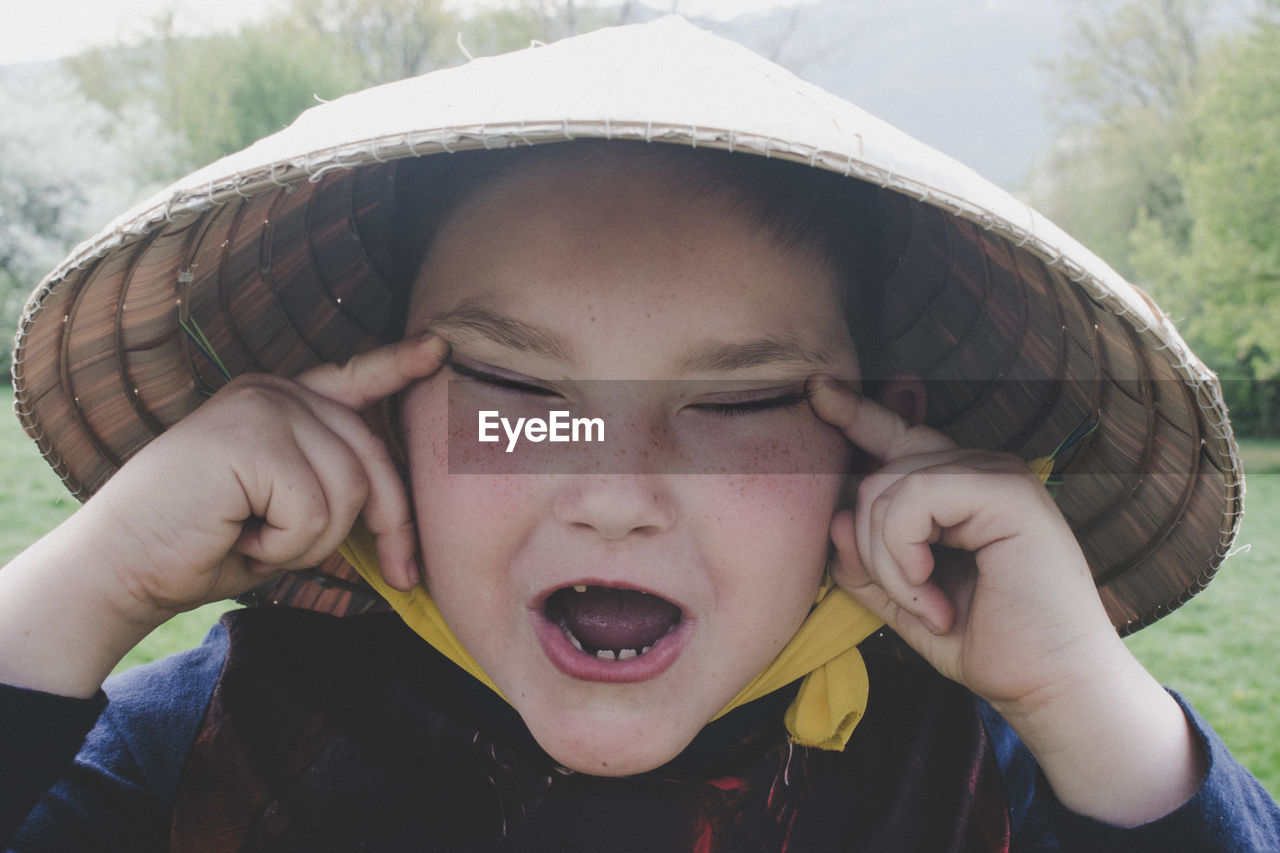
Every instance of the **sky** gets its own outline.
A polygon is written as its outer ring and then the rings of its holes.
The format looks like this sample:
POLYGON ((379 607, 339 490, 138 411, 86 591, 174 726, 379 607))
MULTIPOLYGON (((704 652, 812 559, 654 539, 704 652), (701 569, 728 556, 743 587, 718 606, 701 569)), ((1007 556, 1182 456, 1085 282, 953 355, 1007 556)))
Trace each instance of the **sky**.
MULTIPOLYGON (((76 53, 94 45, 133 41, 146 34, 151 20, 170 9, 174 11, 176 27, 182 32, 197 33, 233 29, 241 21, 263 16, 274 7, 283 5, 282 0, 82 0, 0 0, 4 8, 0 30, 0 65, 51 59, 76 53)), ((790 3, 785 0, 675 0, 681 14, 726 18, 741 13, 790 3)), ((670 9, 673 0, 649 0, 651 6, 661 10, 670 9)), ((457 6, 473 5, 486 0, 453 0, 457 6)))

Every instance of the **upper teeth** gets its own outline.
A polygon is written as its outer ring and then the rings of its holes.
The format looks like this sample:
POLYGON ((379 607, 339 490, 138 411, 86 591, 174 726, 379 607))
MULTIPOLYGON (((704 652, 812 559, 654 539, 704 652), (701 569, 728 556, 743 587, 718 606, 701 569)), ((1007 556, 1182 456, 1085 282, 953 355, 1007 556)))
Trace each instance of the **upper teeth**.
POLYGON ((578 585, 574 585, 572 588, 575 592, 582 593, 586 592, 588 586, 584 584, 580 584, 578 585))

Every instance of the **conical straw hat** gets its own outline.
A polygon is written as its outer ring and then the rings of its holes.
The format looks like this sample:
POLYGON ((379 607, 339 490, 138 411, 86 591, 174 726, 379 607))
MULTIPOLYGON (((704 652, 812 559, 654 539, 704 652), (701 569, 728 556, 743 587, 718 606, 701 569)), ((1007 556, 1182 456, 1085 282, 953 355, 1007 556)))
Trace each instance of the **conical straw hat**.
MULTIPOLYGON (((194 173, 128 212, 81 246, 37 288, 22 317, 14 352, 16 407, 23 426, 73 494, 85 499, 152 438, 195 408, 230 375, 259 370, 291 375, 327 360, 342 360, 381 341, 392 311, 387 254, 397 160, 593 137, 703 147, 808 164, 843 180, 875 184, 891 258, 883 320, 889 368, 921 374, 930 390, 928 419, 962 443, 1042 458, 1087 423, 1097 428, 1056 457, 1057 501, 1079 538, 1112 621, 1122 633, 1135 630, 1177 607, 1207 583, 1231 547, 1243 507, 1242 469, 1218 383, 1147 297, 1043 217, 973 172, 874 117, 734 44, 671 17, 646 25, 605 30, 386 85, 314 107, 281 132, 194 173)), ((339 613, 365 609, 373 601, 339 557, 312 573, 289 578, 262 598, 339 613)))

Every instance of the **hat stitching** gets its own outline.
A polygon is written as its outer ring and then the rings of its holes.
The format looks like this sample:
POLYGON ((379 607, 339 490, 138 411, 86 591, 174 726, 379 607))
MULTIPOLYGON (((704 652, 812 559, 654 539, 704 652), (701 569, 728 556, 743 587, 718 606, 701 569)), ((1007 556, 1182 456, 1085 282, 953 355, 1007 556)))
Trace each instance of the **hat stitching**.
POLYGON ((308 175, 307 180, 311 183, 317 183, 327 176, 329 173, 339 171, 346 171, 357 167, 363 164, 358 162, 352 163, 336 162, 315 167, 310 163, 307 164, 308 175))

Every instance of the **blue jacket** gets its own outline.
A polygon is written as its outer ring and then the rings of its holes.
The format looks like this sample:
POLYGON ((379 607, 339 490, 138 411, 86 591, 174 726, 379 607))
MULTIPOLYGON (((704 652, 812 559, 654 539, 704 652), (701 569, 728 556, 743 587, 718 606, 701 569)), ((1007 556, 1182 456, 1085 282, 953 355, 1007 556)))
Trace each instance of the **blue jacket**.
POLYGON ((1280 851, 1280 809, 1192 709, 1183 706, 1209 755, 1209 772, 1199 792, 1175 813, 1144 827, 1122 830, 1070 813, 1054 797, 1028 750, 991 708, 926 668, 895 657, 868 653, 874 703, 845 755, 796 755, 776 722, 789 696, 769 697, 694 741, 683 763, 635 780, 608 780, 557 773, 512 712, 386 614, 338 620, 295 610, 241 611, 213 629, 201 647, 108 680, 105 696, 81 701, 0 686, 0 834, 14 851, 166 850, 176 838, 224 834, 230 849, 355 849, 352 832, 377 824, 380 831, 358 842, 374 850, 565 849, 693 849, 692 831, 704 849, 737 851, 748 837, 759 850, 954 849, 1124 851, 1280 851), (387 814, 362 816, 354 788, 370 790, 369 802, 392 801, 415 782, 383 782, 377 760, 399 736, 353 748, 336 718, 365 719, 360 703, 410 715, 390 722, 387 731, 430 730, 421 747, 405 743, 407 779, 431 778, 421 800, 450 805, 433 815, 405 805, 387 814), (262 816, 285 814, 289 796, 261 791, 286 783, 306 792, 287 807, 301 810, 266 831, 262 816), (397 682, 405 671, 424 677, 428 696, 450 696, 449 702, 412 699, 397 682), (288 764, 304 745, 305 757, 285 782, 270 780, 272 764, 288 764), (224 808, 259 815, 211 833, 224 808), (411 811, 426 826, 396 834, 385 827, 411 811), (321 678, 319 706, 289 698, 321 678), (243 742, 250 753, 277 750, 265 765, 234 756, 243 742), (546 829, 570 823, 587 827, 578 841, 546 829), (616 801, 618 814, 595 827, 582 816, 607 814, 616 801), (477 743, 494 759, 491 765, 473 761, 477 743), (418 704, 433 705, 432 717, 418 717, 418 704), (966 837, 945 849, 936 838, 966 837), (966 742, 966 709, 976 735, 966 742), (471 812, 473 799, 497 804, 471 812), (332 788, 335 806, 318 807, 332 788), (305 839, 312 826, 325 826, 323 834, 305 839), (477 788, 465 777, 474 765, 477 788))

